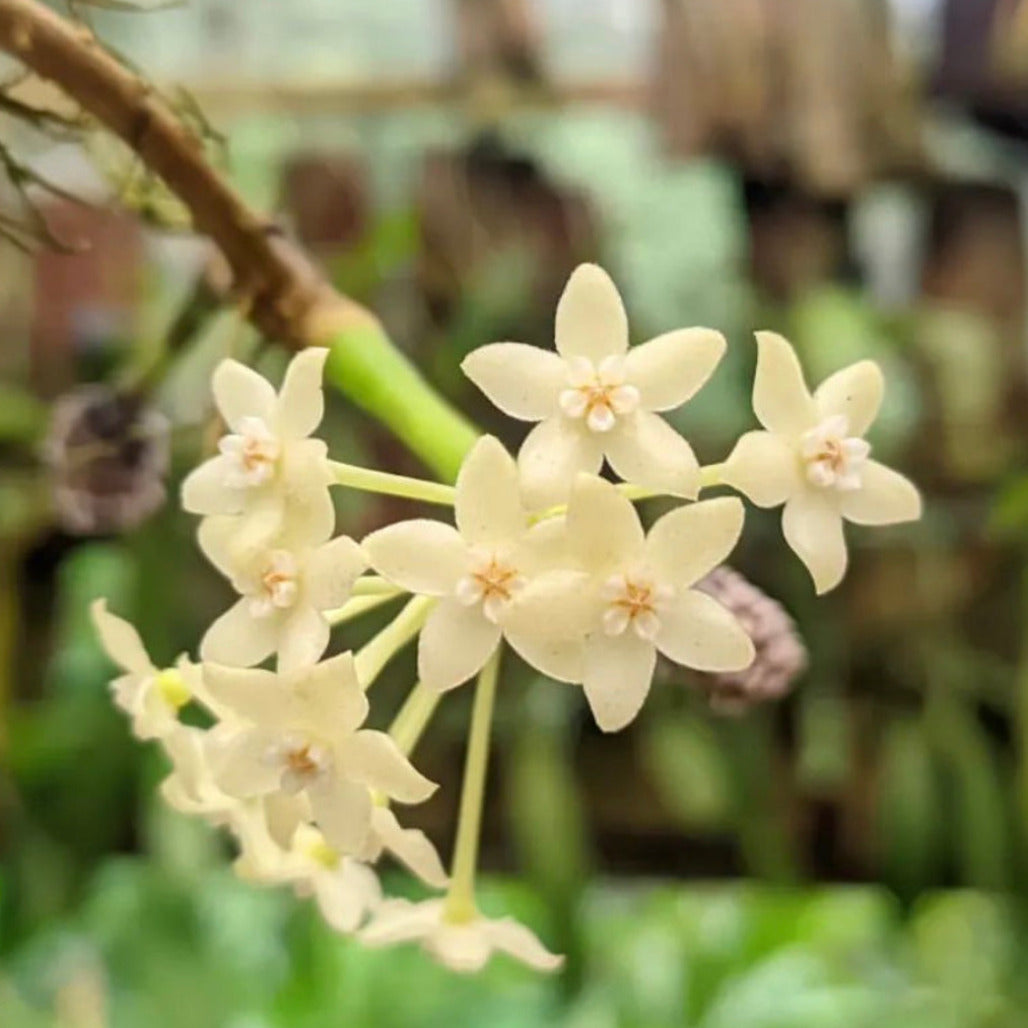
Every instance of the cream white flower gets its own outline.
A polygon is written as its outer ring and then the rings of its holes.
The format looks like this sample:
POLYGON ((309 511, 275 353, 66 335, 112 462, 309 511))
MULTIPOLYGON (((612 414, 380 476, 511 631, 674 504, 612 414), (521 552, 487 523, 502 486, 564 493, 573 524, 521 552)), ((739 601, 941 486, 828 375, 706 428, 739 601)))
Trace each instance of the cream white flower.
POLYGON ((368 564, 359 546, 351 539, 342 535, 321 546, 293 551, 274 545, 240 545, 234 517, 211 517, 202 521, 198 534, 201 549, 216 568, 229 579, 242 598, 210 626, 201 644, 200 655, 205 661, 243 667, 259 664, 274 652, 278 654, 278 669, 285 672, 318 661, 329 644, 330 626, 323 613, 341 607, 349 598, 354 583, 368 564))
POLYGON ((282 529, 283 524, 310 545, 326 541, 334 525, 334 512, 328 488, 331 479, 324 442, 308 438, 323 418, 324 404, 321 380, 327 349, 314 348, 302 351, 291 360, 279 393, 259 374, 235 360, 223 360, 215 371, 212 383, 216 405, 230 432, 219 441, 219 454, 193 470, 182 485, 182 504, 188 512, 205 515, 245 515, 255 524, 246 526, 257 535, 269 535, 282 529))
POLYGON ((672 331, 629 350, 627 318, 616 286, 601 268, 586 263, 574 271, 556 308, 556 353, 519 343, 495 343, 475 350, 464 361, 461 368, 498 408, 516 419, 539 423, 526 438, 518 457, 527 499, 536 508, 563 502, 577 472, 598 473, 604 458, 622 479, 657 491, 693 498, 700 486, 699 466, 689 444, 655 412, 673 409, 690 399, 707 380, 725 351, 725 339, 715 331, 700 328, 672 331))
POLYGON ((233 828, 241 847, 241 853, 234 866, 240 877, 254 882, 291 885, 297 897, 314 899, 323 917, 335 930, 345 934, 354 933, 381 901, 381 889, 375 872, 361 861, 343 855, 329 845, 322 833, 308 823, 298 825, 286 849, 275 841, 260 808, 249 808, 244 816, 236 818, 233 828))
POLYGON ((456 527, 428 519, 400 522, 366 536, 362 546, 374 570, 390 581, 415 593, 439 598, 420 634, 418 658, 419 677, 428 688, 443 690, 458 686, 480 671, 504 635, 526 657, 536 652, 535 633, 530 625, 512 633, 504 631, 506 608, 532 575, 546 565, 551 529, 532 526, 522 500, 516 463, 494 437, 481 437, 465 460, 457 479, 455 506, 456 527))
POLYGON ((202 817, 214 824, 228 824, 244 805, 241 800, 224 792, 217 783, 214 770, 216 762, 211 755, 220 751, 219 738, 231 738, 237 729, 229 723, 221 723, 208 730, 188 725, 178 724, 161 739, 162 746, 172 765, 172 771, 161 783, 160 791, 166 802, 174 809, 185 814, 202 817))
POLYGON ((538 971, 553 972, 563 965, 563 957, 549 952, 529 929, 512 918, 490 919, 478 914, 468 920, 452 921, 447 919, 446 902, 443 898, 415 903, 402 899, 384 900, 370 922, 359 934, 360 940, 370 947, 379 947, 408 942, 418 942, 434 958, 452 970, 464 973, 478 972, 486 965, 494 952, 504 953, 538 971))
POLYGON ((123 670, 124 674, 113 680, 110 687, 116 705, 131 717, 133 733, 143 740, 162 738, 178 725, 178 711, 203 690, 199 668, 181 657, 174 668, 160 670, 153 665, 135 628, 126 621, 110 613, 103 598, 91 604, 91 615, 103 648, 112 661, 123 670))
POLYGON ((725 465, 721 478, 750 498, 757 506, 772 507, 784 504, 782 523, 786 541, 808 568, 819 594, 834 588, 844 576, 848 559, 842 521, 865 525, 884 525, 915 520, 921 515, 921 500, 916 488, 904 476, 869 458, 871 448, 863 437, 877 415, 885 388, 881 372, 875 363, 863 360, 828 377, 811 396, 793 347, 777 333, 757 332, 758 360, 753 395, 754 410, 765 430, 743 434, 725 465))
POLYGON ((377 803, 372 810, 370 835, 366 847, 359 855, 360 859, 370 864, 376 864, 384 852, 388 853, 405 866, 426 884, 440 889, 447 885, 449 878, 436 849, 422 830, 403 827, 388 806, 377 803))
POLYGON ((754 654, 753 643, 733 615, 708 595, 690 587, 726 558, 742 533, 744 506, 737 498, 720 498, 682 506, 660 518, 646 536, 633 505, 611 484, 593 476, 580 475, 573 488, 566 516, 568 548, 580 571, 542 574, 522 592, 508 614, 511 629, 527 624, 549 626, 550 631, 579 640, 578 669, 570 680, 581 682, 598 726, 605 731, 618 731, 634 719, 648 694, 658 651, 679 664, 703 671, 735 671, 750 665, 754 654))
POLYGON ((368 703, 355 674, 352 654, 346 653, 322 663, 279 676, 263 670, 249 670, 204 664, 204 680, 213 696, 236 712, 246 722, 224 741, 215 776, 220 789, 241 799, 278 794, 303 795, 309 802, 315 821, 333 846, 347 854, 355 854, 368 844, 372 809, 371 789, 399 802, 418 803, 430 797, 436 786, 414 769, 385 733, 360 729, 368 713, 368 703))

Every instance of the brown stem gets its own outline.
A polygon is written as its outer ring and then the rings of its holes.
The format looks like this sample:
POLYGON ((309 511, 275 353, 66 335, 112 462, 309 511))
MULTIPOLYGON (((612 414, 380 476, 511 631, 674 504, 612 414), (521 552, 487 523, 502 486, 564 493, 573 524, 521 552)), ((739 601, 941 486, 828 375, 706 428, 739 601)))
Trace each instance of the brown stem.
POLYGON ((254 320, 265 334, 300 347, 314 338, 349 322, 376 323, 373 315, 335 293, 301 251, 283 238, 277 228, 251 211, 205 159, 203 142, 150 85, 104 49, 86 27, 61 17, 36 0, 0 0, 0 50, 6 51, 39 76, 55 83, 97 120, 131 147, 188 207, 197 230, 211 238, 220 248, 233 272, 237 290, 252 300, 254 320))
POLYGON ((205 158, 203 141, 152 86, 104 49, 86 26, 59 17, 37 0, 0 0, 0 47, 40 77, 56 84, 88 114, 124 141, 190 210, 195 229, 211 238, 227 259, 237 292, 247 302, 250 320, 267 336, 297 348, 322 344, 331 350, 326 379, 393 431, 440 476, 451 481, 477 434, 472 426, 433 389, 388 338, 373 314, 335 291, 302 253, 273 226, 249 209, 205 158))

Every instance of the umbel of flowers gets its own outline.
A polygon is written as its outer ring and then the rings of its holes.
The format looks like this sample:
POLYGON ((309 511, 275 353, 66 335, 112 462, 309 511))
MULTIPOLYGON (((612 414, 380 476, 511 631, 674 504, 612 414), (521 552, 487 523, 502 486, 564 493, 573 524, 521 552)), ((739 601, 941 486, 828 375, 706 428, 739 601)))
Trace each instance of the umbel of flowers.
POLYGON ((784 539, 808 568, 818 593, 838 585, 848 561, 842 521, 872 526, 917 519, 921 500, 910 482, 873 460, 864 435, 877 414, 884 386, 877 366, 865 361, 838 372, 810 394, 791 346, 778 335, 760 333, 753 409, 763 428, 743 435, 725 463, 701 468, 687 442, 660 415, 688 401, 710 376, 725 350, 725 339, 709 329, 683 329, 630 348, 626 315, 616 288, 601 268, 586 264, 574 272, 557 307, 555 352, 516 343, 488 344, 465 359, 464 371, 503 412, 534 425, 515 457, 495 437, 483 436, 467 455, 454 488, 333 462, 315 433, 324 412, 321 379, 326 350, 308 350, 294 357, 279 390, 235 360, 224 360, 213 375, 214 399, 226 429, 215 454, 187 477, 181 494, 185 509, 199 516, 198 543, 237 595, 200 641, 198 663, 183 657, 171 668, 154 667, 135 630, 97 601, 93 613, 101 641, 123 674, 112 682, 113 699, 130 716, 134 733, 163 747, 172 768, 161 789, 171 806, 228 829, 238 844, 237 872, 253 882, 283 884, 314 900, 330 925, 371 947, 414 942, 455 971, 478 971, 498 950, 542 971, 561 965, 528 928, 508 918, 488 917, 476 905, 475 876, 491 724, 505 646, 546 677, 579 686, 601 730, 621 730, 636 717, 651 688, 657 656, 702 672, 741 673, 754 659, 754 643, 734 615, 697 584, 728 558, 744 527, 744 504, 731 494, 699 500, 703 488, 732 486, 758 506, 782 506, 784 539), (442 694, 476 678, 458 826, 448 873, 427 836, 402 824, 402 807, 427 801, 436 788, 410 760, 442 694), (452 507, 452 518, 417 518, 388 525, 359 542, 336 531, 332 486, 378 491, 452 507), (386 662, 416 638, 419 677, 388 733, 368 729, 369 692, 386 662), (360 650, 325 658, 333 629, 387 602, 402 604, 387 627, 360 650), (404 865, 438 896, 422 902, 383 898, 375 867, 386 856, 404 865), (684 500, 645 529, 633 501, 658 494, 684 500), (205 715, 179 716, 192 705, 205 715))

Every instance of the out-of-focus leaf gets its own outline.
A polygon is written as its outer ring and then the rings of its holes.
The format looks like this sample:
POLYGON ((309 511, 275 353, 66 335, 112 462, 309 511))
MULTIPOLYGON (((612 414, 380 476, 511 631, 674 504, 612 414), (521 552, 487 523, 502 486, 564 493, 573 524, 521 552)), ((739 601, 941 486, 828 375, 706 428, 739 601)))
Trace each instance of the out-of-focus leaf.
POLYGON ((1009 885, 1012 845, 1005 784, 1010 776, 1001 770, 998 756, 966 702, 959 697, 947 694, 933 698, 929 715, 931 738, 952 785, 951 793, 954 810, 952 838, 962 882, 978 888, 1003 889, 1009 885))
POLYGON ((731 790, 725 763, 726 755, 720 747, 715 733, 708 723, 683 715, 678 717, 665 717, 648 720, 644 740, 644 754, 648 771, 666 808, 687 827, 707 829, 722 827, 731 819, 731 790))
POLYGON ((831 792, 844 786, 852 772, 851 714, 846 702, 836 689, 803 689, 797 698, 799 713, 800 750, 797 773, 799 783, 806 792, 831 792))
POLYGON ((47 406, 33 394, 12 384, 0 382, 0 442, 33 443, 40 439, 47 422, 47 406))
POLYGON ((880 841, 883 873, 887 881, 903 895, 911 895, 931 881, 939 871, 945 848, 943 833, 946 821, 941 799, 941 786, 923 725, 913 719, 898 719, 889 724, 885 732, 880 756, 881 766, 877 812, 877 837, 880 841))
POLYGON ((1028 538, 1028 475, 1018 475, 1000 487, 991 512, 989 522, 989 530, 991 535, 1000 540, 1023 544, 1028 538))

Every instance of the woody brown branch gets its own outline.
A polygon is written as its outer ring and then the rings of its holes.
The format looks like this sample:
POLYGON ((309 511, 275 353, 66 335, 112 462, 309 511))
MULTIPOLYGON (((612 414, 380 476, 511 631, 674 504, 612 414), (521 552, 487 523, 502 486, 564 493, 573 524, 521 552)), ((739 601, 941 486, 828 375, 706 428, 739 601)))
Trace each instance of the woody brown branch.
POLYGON ((236 292, 247 300, 253 321, 263 333, 299 348, 355 323, 376 323, 372 314, 336 293, 304 255, 267 221, 248 208, 206 159, 202 139, 178 117, 173 109, 148 83, 104 49, 86 27, 59 16, 36 0, 0 0, 0 47, 40 77, 56 84, 90 115, 126 143, 189 209, 196 230, 210 238, 220 249, 232 271, 236 292))

